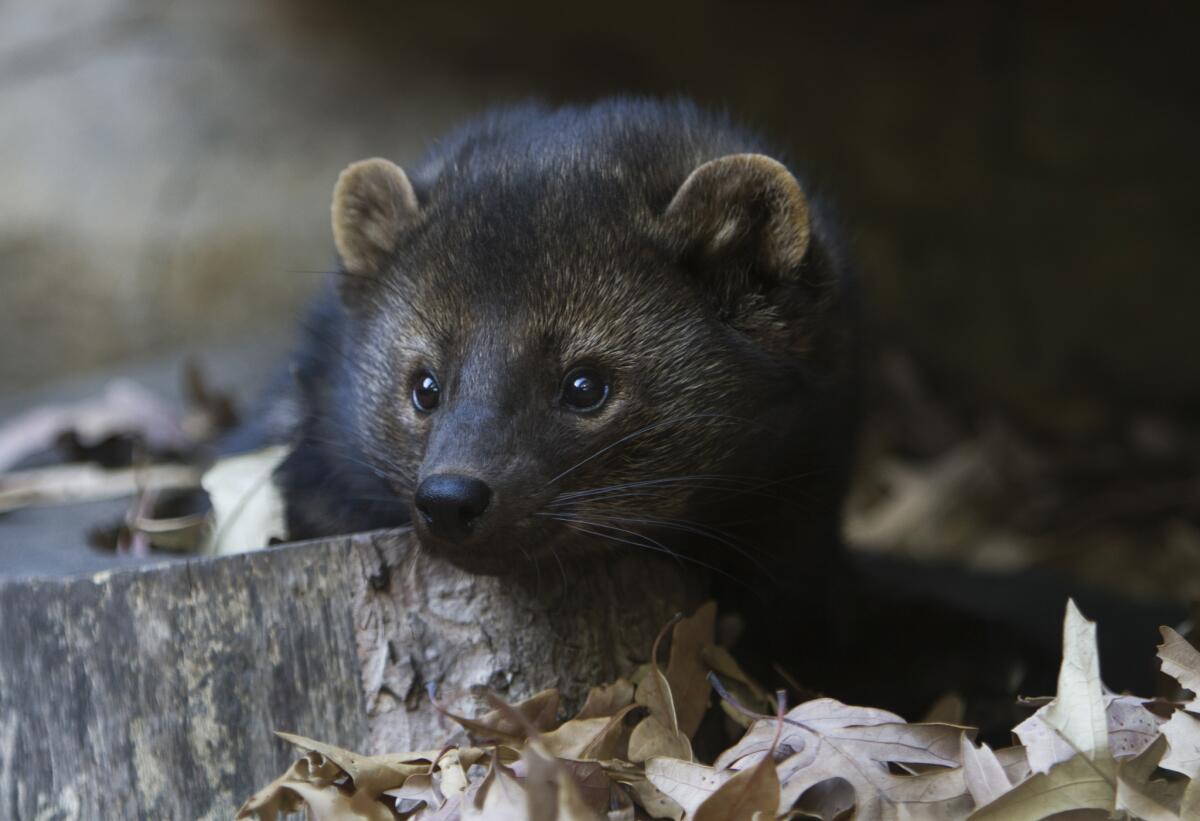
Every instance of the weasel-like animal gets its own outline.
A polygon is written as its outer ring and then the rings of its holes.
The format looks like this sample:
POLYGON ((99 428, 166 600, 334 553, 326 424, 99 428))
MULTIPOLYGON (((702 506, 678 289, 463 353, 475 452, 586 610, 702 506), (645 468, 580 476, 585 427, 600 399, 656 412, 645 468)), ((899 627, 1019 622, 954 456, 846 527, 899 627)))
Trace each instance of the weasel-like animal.
POLYGON ((852 449, 855 341, 853 283, 813 200, 779 154, 758 137, 688 103, 619 99, 580 107, 519 106, 483 116, 440 142, 424 161, 406 171, 384 158, 354 163, 341 174, 332 199, 332 222, 339 262, 335 285, 317 303, 298 370, 302 410, 295 451, 279 471, 294 539, 413 523, 422 546, 473 572, 497 573, 619 546, 673 552, 747 579, 752 571, 821 568, 837 550, 840 512, 852 449))
MULTIPOLYGON (((290 435, 295 449, 278 471, 293 539, 412 524, 423 547, 472 572, 500 574, 559 564, 569 568, 612 548, 668 552, 715 569, 719 593, 752 618, 739 656, 785 663, 806 686, 916 715, 948 688, 967 694, 976 720, 1005 739, 1014 718, 1013 690, 1052 691, 1065 586, 1036 579, 988 577, 900 562, 854 562, 841 545, 839 524, 855 439, 857 346, 855 282, 821 210, 779 152, 756 136, 684 101, 612 100, 578 108, 516 107, 483 116, 445 139, 408 172, 384 158, 355 163, 341 173, 331 211, 339 268, 309 317, 307 340, 297 360, 299 423, 290 435)), ((1156 616, 1108 607, 1116 624, 1144 627, 1156 616)), ((1130 665, 1122 686, 1141 687, 1151 666, 1130 665)))

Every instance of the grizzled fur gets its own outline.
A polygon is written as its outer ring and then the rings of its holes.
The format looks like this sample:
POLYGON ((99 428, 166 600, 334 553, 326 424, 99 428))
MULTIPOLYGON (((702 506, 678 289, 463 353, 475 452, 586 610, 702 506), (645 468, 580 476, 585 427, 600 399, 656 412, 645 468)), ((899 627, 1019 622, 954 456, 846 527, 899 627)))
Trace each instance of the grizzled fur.
POLYGON ((742 576, 752 568, 821 567, 834 550, 852 440, 853 303, 848 275, 814 206, 775 178, 777 165, 760 158, 700 180, 684 195, 680 188, 702 164, 734 155, 779 155, 757 138, 684 102, 616 100, 583 107, 507 109, 473 122, 437 145, 423 163, 403 172, 345 183, 334 206, 342 268, 309 319, 309 340, 297 364, 303 418, 293 454, 280 470, 293 538, 409 524, 414 491, 421 479, 445 471, 482 478, 494 494, 476 535, 465 544, 443 543, 418 526, 422 544, 472 571, 494 573, 625 545, 676 552, 742 576), (573 413, 559 403, 563 375, 580 363, 598 368, 611 379, 610 399, 595 413, 573 413), (437 376, 442 402, 432 413, 420 414, 410 402, 413 380, 424 368, 437 376))

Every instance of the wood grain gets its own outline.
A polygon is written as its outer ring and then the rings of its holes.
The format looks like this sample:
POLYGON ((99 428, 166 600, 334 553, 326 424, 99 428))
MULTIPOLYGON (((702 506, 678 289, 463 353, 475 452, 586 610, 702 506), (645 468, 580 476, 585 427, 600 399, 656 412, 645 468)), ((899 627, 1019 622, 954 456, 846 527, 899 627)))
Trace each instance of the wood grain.
POLYGON ((0 818, 229 818, 246 797, 283 771, 295 755, 272 731, 286 730, 367 753, 435 747, 462 736, 437 713, 428 696, 429 686, 453 709, 474 715, 482 710, 481 687, 514 701, 549 686, 561 687, 567 707, 579 704, 590 686, 612 679, 646 658, 655 634, 673 613, 696 604, 704 590, 700 576, 653 556, 615 554, 607 560, 519 578, 474 577, 427 555, 404 533, 377 533, 282 547, 260 552, 74 579, 12 582, 0 585, 0 818))

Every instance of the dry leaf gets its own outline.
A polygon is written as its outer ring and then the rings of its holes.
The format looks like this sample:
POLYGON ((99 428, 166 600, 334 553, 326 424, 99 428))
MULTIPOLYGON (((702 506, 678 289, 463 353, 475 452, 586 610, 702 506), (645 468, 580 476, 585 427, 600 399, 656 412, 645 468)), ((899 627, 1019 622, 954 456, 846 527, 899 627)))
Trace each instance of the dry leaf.
POLYGON ((689 741, 683 734, 664 725, 652 714, 643 719, 633 730, 630 736, 628 747, 630 760, 634 762, 643 762, 655 757, 663 756, 688 761, 694 760, 689 741))
POLYGON ((420 773, 408 777, 400 788, 384 790, 383 794, 402 801, 422 802, 427 806, 434 809, 440 808, 444 804, 445 799, 436 786, 432 774, 420 773))
POLYGON ((292 787, 297 784, 331 785, 335 779, 343 775, 343 771, 335 764, 319 753, 309 752, 302 756, 280 777, 256 793, 242 805, 235 818, 241 819, 255 815, 265 821, 273 821, 279 813, 289 814, 296 812, 303 806, 304 797, 292 787))
POLYGON ((1182 687, 1192 692, 1193 696, 1192 700, 1184 705, 1184 709, 1200 713, 1200 653, 1191 644, 1171 627, 1159 627, 1164 642, 1157 648, 1157 654, 1161 661, 1161 668, 1164 673, 1176 679, 1182 687))
POLYGON ((1182 796, 1179 816, 1183 819, 1187 819, 1200 818, 1200 779, 1193 779, 1187 783, 1182 796))
POLYGON ((583 706, 574 718, 583 719, 612 716, 623 708, 633 703, 635 689, 633 684, 623 677, 611 684, 604 686, 594 687, 590 690, 583 706))
POLYGON ((781 787, 776 770, 773 755, 784 723, 781 716, 776 721, 776 735, 767 753, 752 767, 741 770, 723 784, 699 806, 694 816, 695 821, 739 821, 743 819, 774 818, 779 808, 781 797, 781 787))
POLYGON ((673 799, 661 791, 648 778, 638 778, 633 780, 621 782, 631 790, 638 806, 642 807, 650 817, 658 819, 669 819, 673 821, 680 821, 684 815, 684 809, 673 799))
POLYGON ((199 486, 200 474, 198 470, 188 465, 166 464, 109 470, 90 464, 70 464, 0 474, 0 514, 27 507, 85 502, 134 496, 144 489, 152 487, 158 490, 192 489, 199 486))
MULTIPOLYGON (((833 739, 853 757, 863 757, 882 762, 954 766, 959 763, 959 738, 965 729, 952 725, 928 724, 907 724, 897 715, 881 710, 844 705, 836 700, 825 698, 806 702, 789 711, 776 750, 776 760, 782 760, 805 750, 821 735, 833 739)), ((738 743, 720 755, 715 763, 718 768, 742 769, 756 763, 768 751, 775 733, 775 722, 772 718, 757 720, 738 743)))
POLYGON ((1161 730, 1169 745, 1169 752, 1161 761, 1160 766, 1187 776, 1193 779, 1200 777, 1200 718, 1179 709, 1174 713, 1169 721, 1162 725, 1161 730))
MULTIPOLYGON (((1146 700, 1133 696, 1104 695, 1103 697, 1111 753, 1115 759, 1121 760, 1139 755, 1155 740, 1164 721, 1145 707, 1146 700)), ((1043 720, 1041 710, 1014 727, 1014 732, 1028 749, 1034 772, 1046 772, 1052 765, 1069 760, 1077 753, 1074 747, 1043 720)), ((1045 703, 1053 703, 1052 698, 1045 703)))
MULTIPOLYGON (((710 767, 692 762, 689 740, 678 723, 671 681, 651 661, 634 680, 594 689, 579 717, 556 726, 558 691, 547 690, 513 707, 493 698, 496 709, 475 720, 449 715, 475 735, 504 742, 492 748, 487 771, 469 770, 485 753, 474 747, 367 757, 297 736, 282 735, 308 751, 286 774, 250 799, 239 813, 269 819, 305 806, 313 817, 384 818, 392 798, 408 802, 399 809, 413 821, 462 821, 466 819, 528 819, 532 821, 629 821, 646 815, 680 821, 814 817, 842 821, 852 812, 855 821, 957 821, 964 818, 1031 821, 1067 812, 1105 817, 1116 811, 1153 821, 1200 818, 1200 789, 1193 781, 1152 779, 1159 766, 1191 776, 1200 771, 1200 719, 1180 709, 1166 723, 1147 708, 1144 699, 1103 693, 1092 625, 1070 603, 1064 625, 1064 655, 1058 693, 1017 729, 1031 745, 994 750, 972 744, 972 729, 946 723, 907 724, 888 711, 846 705, 831 699, 815 699, 793 708, 783 719, 760 719, 710 767), (639 705, 649 713, 630 733, 623 719, 639 705), (619 759, 626 747, 633 763, 619 759)), ((694 630, 712 614, 700 613, 677 634, 675 648, 688 648, 685 680, 717 653, 694 630)), ((1195 681, 1190 648, 1166 633, 1164 664, 1184 681, 1195 681)), ((740 672, 735 664, 720 662, 732 680, 740 672)))
POLYGON ((669 757, 656 757, 647 761, 645 767, 645 777, 659 791, 681 807, 688 817, 692 816, 703 802, 734 775, 732 771, 722 770, 669 757))
MULTIPOLYGON (((613 786, 606 773, 602 764, 592 761, 575 761, 558 759, 556 763, 558 768, 560 781, 566 776, 570 782, 572 794, 582 800, 582 804, 591 811, 598 812, 606 810, 611 802, 610 797, 613 791, 613 786)), ((564 805, 560 791, 560 816, 564 805)), ((578 814, 578 808, 573 806, 571 811, 578 814)))
MULTIPOLYGON (((777 769, 782 788, 782 807, 790 808, 805 791, 829 779, 840 778, 851 784, 856 798, 856 819, 879 819, 899 804, 909 802, 926 818, 957 818, 972 804, 958 765, 964 728, 947 725, 906 725, 893 714, 870 708, 851 707, 831 699, 818 699, 798 706, 787 714, 779 749, 799 750, 778 763, 777 769), (896 775, 889 767, 898 763, 955 767, 916 775, 896 775)), ((743 766, 766 755, 757 743, 741 749, 755 752, 730 762, 730 766, 743 766)), ((763 722, 757 722, 746 737, 761 738, 763 722)))
POLYGON ((525 745, 520 761, 515 764, 512 772, 522 779, 528 795, 528 816, 531 821, 598 821, 600 812, 608 807, 611 785, 602 766, 597 762, 566 761, 552 756, 540 739, 531 741, 525 745))
POLYGON ((966 787, 977 806, 984 806, 1010 790, 1012 785, 998 758, 988 745, 982 744, 977 748, 964 734, 961 739, 961 753, 963 774, 966 787))
POLYGON ((714 644, 716 619, 716 602, 710 601, 700 607, 691 617, 683 619, 674 626, 669 660, 665 676, 670 688, 676 713, 678 730, 689 739, 695 734, 709 705, 711 687, 707 677, 709 669, 704 659, 704 650, 714 644))
POLYGON ((1002 796, 969 816, 971 821, 1039 821, 1056 813, 1080 809, 1094 809, 1111 813, 1115 805, 1114 785, 1096 765, 1079 754, 1068 761, 1055 765, 1046 773, 1037 773, 1002 796))
MULTIPOLYGON (((743 708, 765 715, 777 713, 777 706, 773 694, 769 693, 748 675, 725 648, 718 645, 708 645, 703 652, 703 657, 710 670, 717 674, 726 690, 737 700, 743 708)), ((720 704, 724 713, 740 726, 747 727, 755 720, 722 699, 720 704)))
POLYGON ((1115 783, 1115 765, 1109 747, 1109 727, 1105 696, 1099 673, 1099 662, 1095 636, 1096 624, 1083 618, 1073 601, 1068 600, 1063 636, 1064 651, 1056 697, 1013 730, 1027 749, 1031 766, 1035 773, 1047 773, 1055 764, 1069 762, 1077 753, 1095 763, 1110 784, 1115 783))
POLYGON ((559 758, 572 759, 605 760, 626 757, 630 730, 625 721, 626 715, 639 705, 628 704, 614 715, 583 719, 573 719, 564 723, 557 729, 541 735, 540 741, 551 755, 559 758))
POLYGON ((1117 764, 1116 810, 1129 812, 1133 817, 1147 821, 1179 821, 1178 811, 1184 785, 1179 782, 1169 783, 1163 780, 1150 780, 1167 747, 1166 739, 1161 736, 1139 756, 1117 764))
POLYGON ((351 780, 357 790, 376 798, 386 790, 401 787, 410 776, 427 773, 436 754, 418 753, 365 756, 331 745, 304 737, 283 732, 276 732, 278 736, 302 749, 319 753, 339 767, 351 780))
POLYGON ((235 456, 219 461, 203 475, 201 482, 212 503, 213 523, 210 536, 202 552, 223 555, 245 552, 265 547, 275 540, 286 540, 286 529, 282 496, 273 479, 275 470, 289 454, 289 448, 274 446, 252 453, 235 456))
MULTIPOLYGON (((248 800, 239 810, 236 818, 246 818, 254 815, 265 821, 273 821, 280 812, 286 813, 297 812, 303 805, 315 821, 331 819, 362 819, 366 821, 392 821, 392 812, 379 801, 379 791, 361 789, 357 782, 352 782, 353 789, 347 789, 337 783, 350 773, 342 763, 348 764, 361 774, 360 763, 370 760, 332 746, 310 743, 337 753, 337 760, 322 751, 311 749, 280 778, 248 800)), ((288 741, 306 742, 298 746, 309 746, 310 740, 297 736, 289 736, 288 741)), ((397 774, 397 781, 405 777, 397 774)))
POLYGON ((659 669, 656 661, 658 648, 662 638, 661 633, 654 644, 648 669, 636 686, 635 702, 646 707, 650 713, 634 728, 629 741, 629 758, 635 762, 642 762, 657 756, 675 757, 690 762, 693 758, 689 737, 680 730, 670 685, 666 678, 659 669))
POLYGON ((592 755, 584 755, 584 751, 607 735, 613 734, 614 728, 620 731, 623 715, 614 721, 614 717, 601 717, 585 719, 574 719, 564 723, 558 729, 541 735, 541 742, 552 756, 563 758, 613 758, 619 756, 613 755, 596 756, 592 755))
POLYGON ((832 778, 817 784, 802 793, 792 806, 791 811, 799 813, 801 818, 816 818, 822 821, 845 821, 855 805, 855 793, 849 782, 840 778, 832 778))
POLYGON ((35 409, 13 419, 0 426, 0 472, 4 472, 32 454, 50 449, 62 434, 70 432, 83 447, 92 447, 115 436, 132 436, 137 438, 151 454, 185 450, 193 444, 184 433, 177 412, 159 397, 135 382, 123 379, 109 383, 101 396, 72 404, 47 406, 35 409))
POLYGON ((511 743, 523 741, 528 735, 527 725, 540 732, 547 730, 555 725, 561 697, 557 689, 551 688, 539 692, 516 705, 505 705, 506 709, 494 709, 475 719, 466 718, 439 707, 440 712, 463 727, 474 737, 481 740, 511 743))
POLYGON ((462 807, 462 821, 474 819, 481 821, 530 821, 528 793, 510 770, 494 758, 484 778, 473 792, 469 791, 462 807))
POLYGON ((1046 723, 1057 731, 1078 752, 1094 762, 1105 773, 1111 775, 1114 771, 1109 750, 1108 727, 1104 701, 1104 690, 1100 679, 1098 649, 1096 643, 1096 624, 1084 618, 1072 600, 1068 600, 1063 632, 1063 656, 1055 700, 1039 711, 1046 723))

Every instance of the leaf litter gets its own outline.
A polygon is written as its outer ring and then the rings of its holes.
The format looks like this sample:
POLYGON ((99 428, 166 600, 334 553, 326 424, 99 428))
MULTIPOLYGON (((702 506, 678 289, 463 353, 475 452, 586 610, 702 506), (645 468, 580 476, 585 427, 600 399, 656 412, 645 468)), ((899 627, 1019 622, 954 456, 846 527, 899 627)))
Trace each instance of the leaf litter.
POLYGON ((1200 652, 1166 626, 1158 653, 1164 673, 1177 681, 1181 695, 1173 701, 1110 693, 1102 684, 1095 626, 1069 600, 1064 622, 1062 663, 1055 697, 1025 700, 1039 709, 1013 730, 1019 744, 998 749, 975 743, 974 728, 943 722, 908 723, 892 712, 817 697, 786 710, 782 692, 770 698, 714 643, 715 605, 708 603, 691 616, 670 622, 656 639, 650 661, 627 678, 592 688, 577 714, 561 720, 559 693, 550 688, 512 706, 487 693, 490 709, 474 719, 439 709, 467 732, 473 745, 365 757, 300 736, 279 733, 302 753, 285 773, 247 800, 236 817, 269 820, 304 807, 313 819, 612 821, 659 818, 677 821, 761 821, 774 818, 879 821, 958 819, 1020 821, 1048 818, 1139 818, 1172 821, 1200 818, 1200 719, 1196 697, 1200 681, 1200 652), (743 716, 744 735, 709 764, 694 760, 691 744, 715 691, 726 714, 743 716), (660 666, 659 649, 669 632, 672 641, 665 669, 660 666), (726 702, 736 687, 754 707, 726 702), (754 711, 773 703, 774 715, 754 711))

